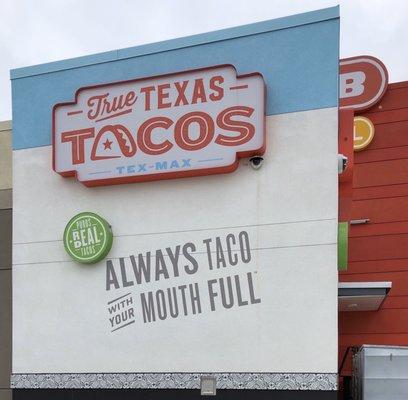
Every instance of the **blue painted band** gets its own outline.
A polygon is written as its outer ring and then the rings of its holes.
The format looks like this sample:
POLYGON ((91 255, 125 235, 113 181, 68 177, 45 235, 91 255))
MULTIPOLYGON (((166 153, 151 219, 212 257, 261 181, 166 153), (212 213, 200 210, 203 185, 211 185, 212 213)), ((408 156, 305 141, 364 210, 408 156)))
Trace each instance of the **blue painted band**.
POLYGON ((200 35, 64 61, 21 69, 12 71, 13 121, 13 148, 18 149, 51 145, 51 110, 55 103, 71 101, 77 89, 84 86, 144 77, 222 64, 233 64, 239 73, 261 72, 267 85, 267 115, 337 106, 338 92, 339 28, 338 7, 323 10, 200 35))
POLYGON ((283 29, 314 23, 331 19, 339 18, 339 6, 319 10, 246 25, 201 34, 133 47, 111 51, 65 60, 53 62, 32 66, 14 69, 10 70, 10 75, 11 79, 15 79, 67 69, 76 68, 106 62, 156 53, 220 41, 251 35, 283 29))

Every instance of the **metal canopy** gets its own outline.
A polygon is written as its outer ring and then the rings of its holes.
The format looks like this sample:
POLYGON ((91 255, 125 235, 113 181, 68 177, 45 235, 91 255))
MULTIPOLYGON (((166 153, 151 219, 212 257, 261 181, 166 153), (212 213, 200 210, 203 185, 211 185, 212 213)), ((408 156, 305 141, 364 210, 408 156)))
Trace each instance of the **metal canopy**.
POLYGON ((340 312, 355 311, 375 311, 379 309, 392 286, 392 282, 387 281, 385 282, 339 282, 338 287, 338 308, 340 312))

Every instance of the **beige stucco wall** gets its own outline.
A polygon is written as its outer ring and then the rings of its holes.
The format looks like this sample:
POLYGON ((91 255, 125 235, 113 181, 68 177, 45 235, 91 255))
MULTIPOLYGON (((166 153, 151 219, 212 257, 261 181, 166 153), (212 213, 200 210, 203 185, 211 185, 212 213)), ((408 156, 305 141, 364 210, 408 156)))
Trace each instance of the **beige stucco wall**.
POLYGON ((11 192, 12 184, 12 140, 11 121, 0 121, 0 209, 8 209, 12 207, 12 190, 11 192))
POLYGON ((11 148, 12 144, 11 133, 11 121, 0 122, 0 190, 6 189, 10 189, 12 186, 12 152, 11 148))
POLYGON ((12 263, 11 256, 11 251, 12 209, 12 145, 11 121, 0 122, 0 400, 11 400, 10 382, 11 362, 11 284, 12 278, 11 267, 12 263))

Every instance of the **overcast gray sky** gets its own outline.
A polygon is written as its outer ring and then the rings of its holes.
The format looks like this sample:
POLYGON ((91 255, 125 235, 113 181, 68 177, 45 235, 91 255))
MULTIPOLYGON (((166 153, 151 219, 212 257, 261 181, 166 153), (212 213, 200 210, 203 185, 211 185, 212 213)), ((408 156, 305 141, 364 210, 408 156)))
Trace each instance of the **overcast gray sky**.
POLYGON ((390 82, 408 80, 408 0, 402 0, 250 0, 56 0, 0 0, 0 92, 0 121, 11 119, 11 93, 9 77, 10 69, 143 44, 235 26, 323 8, 340 4, 341 24, 341 57, 365 54, 374 55, 384 62, 390 74, 390 82))

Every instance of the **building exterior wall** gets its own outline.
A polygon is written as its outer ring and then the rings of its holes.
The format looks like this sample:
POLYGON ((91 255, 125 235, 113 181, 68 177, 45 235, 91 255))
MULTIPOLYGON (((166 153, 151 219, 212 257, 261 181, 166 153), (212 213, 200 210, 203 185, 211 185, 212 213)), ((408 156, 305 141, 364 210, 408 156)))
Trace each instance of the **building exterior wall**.
MULTIPOLYGON (((365 344, 408 345, 408 82, 390 84, 382 100, 372 108, 361 114, 371 120, 375 126, 375 136, 369 147, 363 151, 355 153, 351 214, 351 219, 370 219, 369 223, 362 225, 351 225, 349 235, 349 263, 347 271, 340 272, 340 281, 392 281, 392 288, 378 311, 364 312, 339 312, 339 361, 343 358, 347 347, 365 344)), ((351 352, 346 361, 342 372, 343 376, 351 375, 351 352)))
POLYGON ((11 255, 12 243, 12 181, 11 160, 12 156, 11 139, 11 124, 8 120, 7 122, 0 122, 0 400, 6 400, 11 399, 10 381, 11 367, 11 290, 12 276, 11 272, 12 260, 11 255))
MULTIPOLYGON (((219 389, 274 389, 270 394, 257 390, 256 397, 281 396, 284 388, 286 398, 334 398, 337 385, 337 259, 338 185, 338 9, 334 8, 229 30, 47 65, 12 71, 14 131, 13 153, 15 194, 13 228, 13 383, 18 397, 30 398, 30 388, 81 389, 85 388, 198 389, 200 374, 215 373, 219 389), (145 77, 225 64, 233 65, 239 75, 255 72, 262 73, 267 92, 265 121, 267 144, 262 168, 254 171, 247 160, 241 160, 237 170, 230 174, 93 188, 85 187, 75 179, 63 178, 52 170, 51 110, 54 104, 73 100, 76 89, 86 86, 145 77), (116 332, 109 328, 109 305, 116 297, 133 293, 136 302, 143 291, 165 289, 194 282, 190 276, 174 276, 163 281, 125 284, 112 294, 106 284, 108 264, 105 260, 91 266, 75 264, 64 250, 62 234, 69 218, 82 211, 94 211, 108 219, 114 232, 114 245, 107 259, 122 276, 133 273, 129 255, 170 248, 190 241, 199 244, 195 255, 199 264, 198 283, 206 285, 212 277, 225 278, 229 275, 253 272, 255 290, 262 299, 249 307, 224 308, 212 313, 203 295, 203 313, 148 324, 142 319, 141 307, 135 308, 138 317, 132 325, 116 332), (221 268, 215 271, 208 267, 209 251, 202 245, 207 238, 224 238, 229 233, 237 235, 244 230, 249 232, 252 262, 235 269, 221 268), (26 93, 36 94, 35 102, 26 93)), ((71 396, 74 392, 59 391, 58 396, 71 396)), ((107 399, 116 392, 103 392, 107 399)), ((75 396, 87 396, 78 391, 75 396)))
MULTIPOLYGON (((243 164, 233 174, 146 183, 136 189, 133 184, 98 189, 86 188, 74 179, 64 179, 50 170, 50 148, 44 147, 17 151, 14 155, 15 171, 25 171, 16 181, 14 189, 16 214, 14 224, 15 251, 14 256, 14 344, 13 373, 123 372, 236 371, 315 373, 332 370, 335 364, 336 330, 336 296, 337 213, 336 168, 337 139, 335 133, 322 140, 323 132, 337 132, 337 109, 333 108, 267 117, 267 128, 270 138, 265 164, 258 172, 243 164), (109 218, 115 233, 115 245, 109 256, 119 274, 118 258, 191 241, 198 243, 207 238, 223 237, 228 233, 238 234, 244 226, 250 237, 255 259, 246 272, 261 268, 256 285, 263 296, 258 312, 248 309, 194 316, 144 325, 141 318, 135 323, 139 341, 126 328, 120 334, 120 347, 114 345, 119 338, 108 330, 105 303, 130 291, 144 292, 149 285, 106 291, 104 262, 88 268, 71 262, 59 239, 67 221, 80 210, 93 210, 109 218), (44 213, 36 212, 38 205, 31 200, 34 196, 45 210, 53 210, 53 218, 44 218, 44 213), (308 292, 299 296, 290 287, 319 287, 312 293, 308 292), (198 341, 202 350, 193 357, 176 357, 179 351, 196 354, 198 341), (293 303, 277 307, 289 291, 293 296, 293 303), (39 176, 43 177, 28 195, 27 186, 39 176), (309 181, 308 188, 300 188, 308 177, 318 175, 319 180, 309 181), (41 231, 26 230, 28 220, 33 226, 42 225, 41 231), (206 213, 198 210, 203 202, 211 205, 206 213), (297 154, 297 166, 291 166, 293 153, 297 154), (218 333, 218 326, 227 320, 228 324, 218 333), (315 329, 320 333, 319 343, 315 343, 315 329), (303 334, 299 337, 296 331, 288 328, 296 326, 303 334), (237 328, 242 334, 231 341, 237 328), (306 273, 310 262, 313 266, 313 273, 306 273), (302 127, 302 137, 295 132, 298 126, 302 127), (323 354, 319 359, 315 357, 316 348, 323 354), (271 332, 280 340, 270 341, 271 332), (301 149, 307 146, 309 151, 300 155, 301 149), (239 202, 230 201, 244 193, 239 202), (209 340, 202 336, 204 330, 210 335, 209 340), (326 307, 312 307, 324 301, 326 307), (239 315, 246 320, 242 325, 238 319, 239 315), (156 349, 153 355, 144 348, 156 349), (159 340, 164 329, 168 335, 159 340), (139 357, 125 357, 130 352, 139 357), (277 197, 283 186, 286 191, 277 197), (319 172, 321 163, 327 167, 319 172), (274 182, 273 188, 266 182, 274 182), (62 323, 69 318, 70 324, 62 323)), ((180 278, 171 279, 151 285, 152 289, 194 282, 180 274, 180 278)), ((197 259, 202 270, 207 258, 205 247, 199 247, 197 259)), ((211 279, 212 272, 201 272, 196 279, 211 279)), ((131 264, 127 258, 128 278, 132 277, 131 264)))

